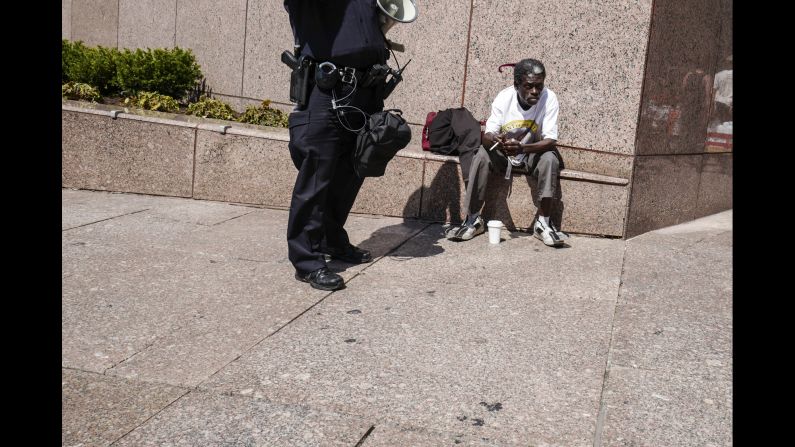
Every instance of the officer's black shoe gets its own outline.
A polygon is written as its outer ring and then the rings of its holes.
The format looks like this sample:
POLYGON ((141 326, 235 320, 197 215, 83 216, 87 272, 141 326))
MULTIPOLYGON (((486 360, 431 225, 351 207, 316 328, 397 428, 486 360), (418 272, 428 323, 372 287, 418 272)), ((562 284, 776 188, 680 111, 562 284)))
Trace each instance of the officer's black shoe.
POLYGON ((341 276, 328 270, 328 267, 323 267, 307 274, 302 274, 296 273, 295 278, 300 281, 307 282, 314 288, 322 290, 336 290, 344 287, 344 281, 341 276))
POLYGON ((328 247, 321 250, 324 254, 329 255, 331 259, 335 259, 354 264, 368 263, 372 261, 372 256, 369 251, 361 249, 350 244, 349 244, 343 249, 328 247))

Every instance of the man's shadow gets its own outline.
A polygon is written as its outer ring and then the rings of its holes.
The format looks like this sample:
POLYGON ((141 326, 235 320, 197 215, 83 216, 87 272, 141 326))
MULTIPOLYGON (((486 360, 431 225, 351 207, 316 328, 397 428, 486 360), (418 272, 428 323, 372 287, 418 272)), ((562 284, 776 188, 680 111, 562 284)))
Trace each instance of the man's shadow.
POLYGON ((446 250, 439 243, 444 237, 444 224, 451 221, 460 223, 462 182, 460 178, 458 165, 453 162, 442 162, 438 168, 426 166, 426 175, 428 170, 437 169, 430 184, 417 189, 409 196, 402 212, 403 222, 379 228, 357 246, 372 251, 373 257, 388 256, 392 259, 402 261, 414 258, 438 255, 446 250))

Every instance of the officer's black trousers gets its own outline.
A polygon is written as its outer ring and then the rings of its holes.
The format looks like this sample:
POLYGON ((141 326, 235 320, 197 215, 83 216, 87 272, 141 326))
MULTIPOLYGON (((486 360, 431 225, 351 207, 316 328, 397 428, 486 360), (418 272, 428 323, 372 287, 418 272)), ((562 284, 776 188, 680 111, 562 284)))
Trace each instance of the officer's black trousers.
MULTIPOLYGON (((287 232, 289 258, 298 273, 304 274, 327 266, 321 250, 325 247, 345 248, 350 242, 347 233, 343 227, 363 182, 353 171, 352 155, 357 135, 341 126, 335 112, 331 110, 331 92, 313 87, 306 109, 293 111, 289 116, 290 155, 298 171, 291 202, 287 232)), ((343 101, 369 114, 383 109, 383 101, 374 89, 357 89, 349 101, 343 101)), ((365 116, 351 109, 344 109, 354 130, 363 124, 365 116)), ((346 86, 337 86, 337 99, 345 96, 351 89, 346 86)))

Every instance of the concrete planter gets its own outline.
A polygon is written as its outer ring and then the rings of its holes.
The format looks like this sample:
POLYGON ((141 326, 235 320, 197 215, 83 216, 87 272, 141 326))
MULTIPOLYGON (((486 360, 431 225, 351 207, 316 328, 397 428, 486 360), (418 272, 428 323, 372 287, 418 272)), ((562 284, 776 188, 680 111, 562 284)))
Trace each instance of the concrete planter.
MULTIPOLYGON (((116 109, 111 106, 64 100, 62 106, 62 187, 185 197, 288 208, 296 173, 287 148, 289 138, 287 129, 274 128, 135 109, 116 109)), ((352 212, 440 221, 460 221, 464 189, 457 158, 431 154, 411 146, 398 153, 383 177, 366 179, 352 212)), ((630 187, 627 179, 564 169, 560 176, 563 193, 562 229, 574 233, 622 237, 630 187)), ((485 212, 491 218, 501 219, 511 228, 528 228, 537 209, 530 195, 531 187, 525 176, 517 175, 509 182, 496 175, 492 179, 494 185, 485 212)))

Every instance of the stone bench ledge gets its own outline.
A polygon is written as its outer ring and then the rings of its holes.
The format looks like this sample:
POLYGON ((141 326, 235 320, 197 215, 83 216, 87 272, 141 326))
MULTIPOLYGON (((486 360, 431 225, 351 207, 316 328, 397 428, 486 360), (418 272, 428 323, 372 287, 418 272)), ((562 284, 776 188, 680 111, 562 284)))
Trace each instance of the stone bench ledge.
MULTIPOLYGON (((598 174, 582 171, 565 169, 560 172, 560 177, 565 179, 585 181, 621 186, 625 186, 629 184, 629 179, 598 174)), ((446 155, 437 154, 429 151, 423 151, 420 146, 414 145, 406 148, 398 152, 398 156, 442 162, 459 163, 459 157, 446 155)), ((527 171, 522 169, 515 169, 511 170, 513 174, 527 175, 527 171)))
MULTIPOLYGON (((111 105, 68 100, 63 99, 62 104, 62 109, 76 112, 88 113, 127 119, 193 128, 227 134, 269 139, 279 141, 289 141, 289 133, 287 129, 243 123, 171 113, 151 111, 137 108, 121 108, 111 105)), ((613 185, 624 186, 628 185, 629 180, 624 178, 608 176, 589 172, 564 169, 559 176, 563 179, 576 180, 613 185)), ((442 155, 427 151, 423 151, 420 145, 411 145, 396 154, 401 157, 441 162, 459 163, 458 156, 442 155)), ((515 174, 527 175, 526 170, 514 170, 515 174)))
POLYGON ((122 107, 112 105, 62 99, 62 110, 100 115, 133 120, 213 131, 229 134, 271 139, 282 141, 289 141, 289 133, 287 129, 209 118, 205 118, 188 115, 173 113, 153 111, 137 108, 122 107))

